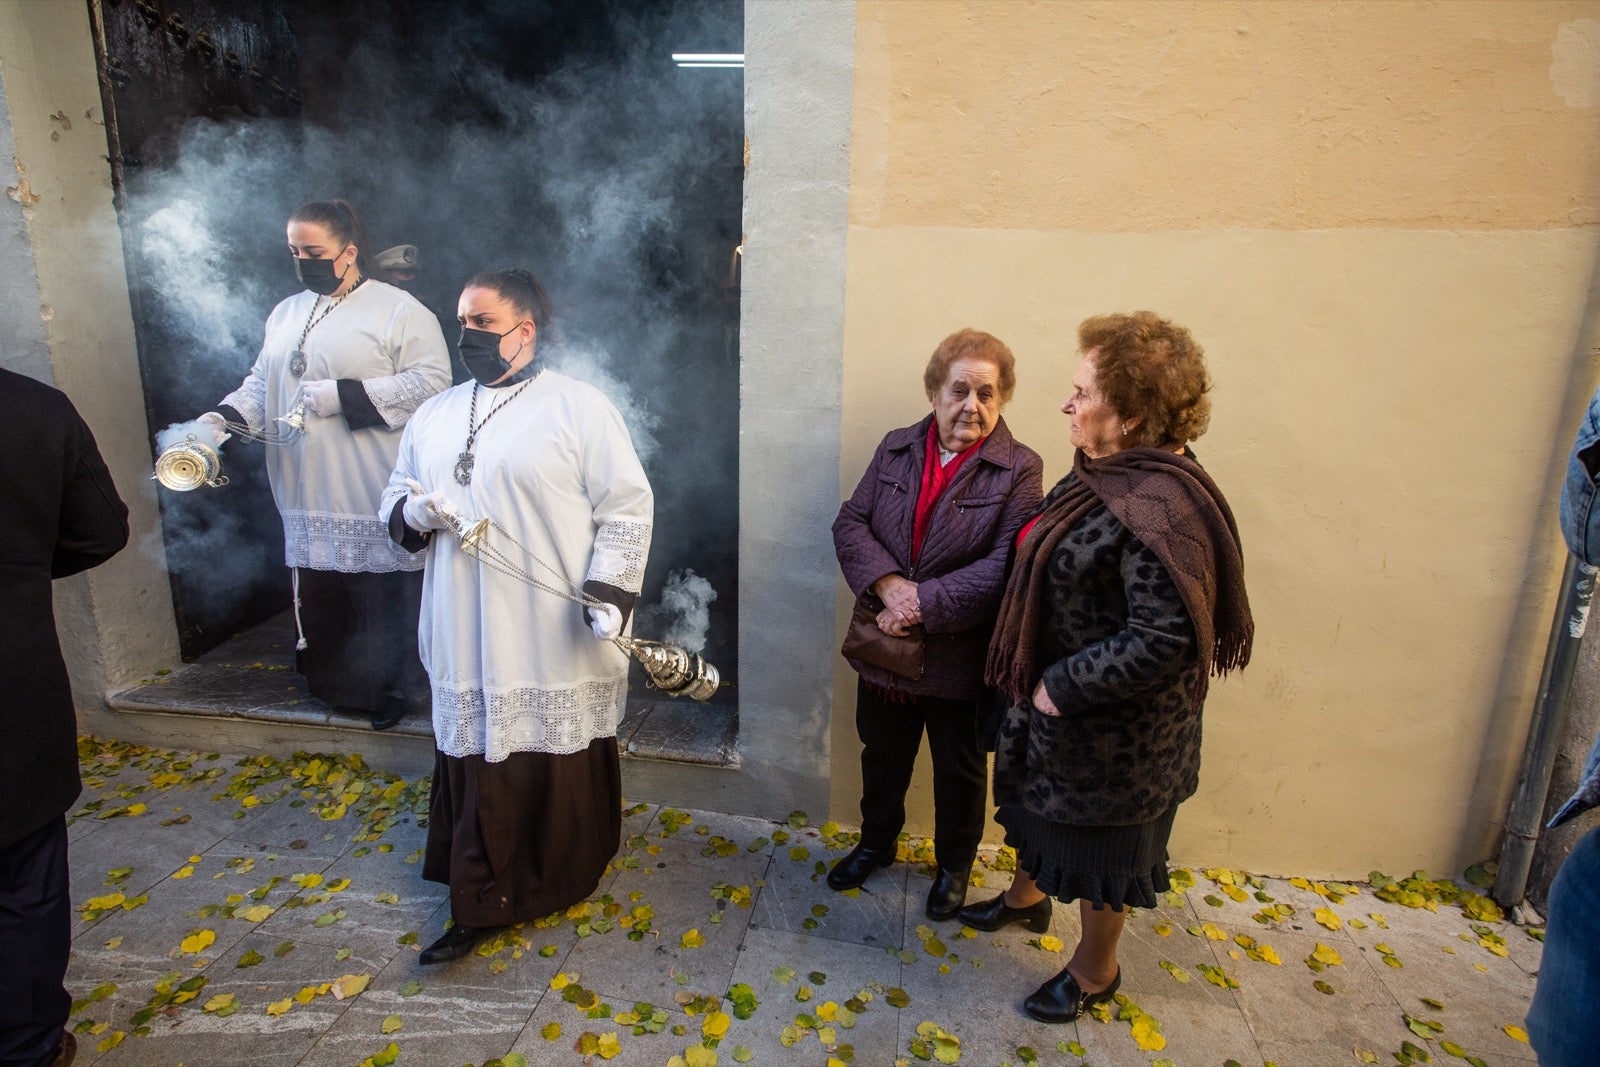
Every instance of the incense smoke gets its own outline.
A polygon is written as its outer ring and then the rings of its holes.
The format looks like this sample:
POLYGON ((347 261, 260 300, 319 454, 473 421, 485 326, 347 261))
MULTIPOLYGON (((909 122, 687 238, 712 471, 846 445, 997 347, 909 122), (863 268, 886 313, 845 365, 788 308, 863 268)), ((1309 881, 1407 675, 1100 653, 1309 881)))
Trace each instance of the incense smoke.
POLYGON ((214 427, 201 419, 172 424, 158 433, 156 439, 156 450, 158 455, 175 445, 183 443, 192 437, 196 442, 215 449, 220 448, 222 443, 231 438, 231 434, 222 434, 220 440, 214 427))
MULTIPOLYGON (((604 31, 569 35, 552 53, 525 55, 556 9, 523 0, 487 0, 473 5, 416 5, 391 18, 362 19, 358 34, 338 5, 296 7, 303 109, 299 120, 247 116, 194 119, 147 146, 128 198, 138 315, 159 330, 163 352, 144 357, 152 426, 171 423, 161 441, 237 387, 258 355, 264 321, 276 303, 299 291, 286 245, 286 217, 300 202, 342 195, 356 207, 368 231, 369 254, 402 242, 419 246, 421 270, 410 290, 435 313, 453 351, 460 284, 476 272, 520 265, 540 277, 550 292, 560 342, 540 353, 559 369, 604 391, 621 413, 655 491, 657 523, 645 593, 690 564, 728 589, 736 580, 738 446, 737 281, 731 252, 739 240, 743 88, 738 71, 679 71, 668 62, 671 50, 739 48, 740 7, 724 0, 657 8, 608 3, 604 31)), ((170 528, 168 558, 182 584, 197 585, 243 558, 218 544, 223 536, 261 537, 276 520, 262 475, 259 444, 229 441, 227 489, 162 496, 170 528), (242 532, 221 521, 197 524, 176 512, 193 508, 243 513, 242 532)), ((694 615, 701 648, 733 604, 711 613, 710 582, 694 615)))
POLYGON ((709 607, 718 595, 710 583, 691 569, 673 570, 668 576, 659 601, 641 613, 643 621, 652 628, 661 631, 658 640, 681 647, 690 652, 701 653, 705 650, 710 623, 709 607))

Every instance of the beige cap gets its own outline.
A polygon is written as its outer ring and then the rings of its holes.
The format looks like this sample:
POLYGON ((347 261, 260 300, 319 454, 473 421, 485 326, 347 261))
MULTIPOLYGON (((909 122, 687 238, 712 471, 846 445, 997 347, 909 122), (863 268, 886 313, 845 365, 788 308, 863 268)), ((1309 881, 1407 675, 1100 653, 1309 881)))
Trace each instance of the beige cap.
POLYGON ((411 244, 403 244, 388 248, 378 253, 375 259, 375 266, 382 270, 403 270, 414 271, 418 269, 419 252, 416 246, 411 244))

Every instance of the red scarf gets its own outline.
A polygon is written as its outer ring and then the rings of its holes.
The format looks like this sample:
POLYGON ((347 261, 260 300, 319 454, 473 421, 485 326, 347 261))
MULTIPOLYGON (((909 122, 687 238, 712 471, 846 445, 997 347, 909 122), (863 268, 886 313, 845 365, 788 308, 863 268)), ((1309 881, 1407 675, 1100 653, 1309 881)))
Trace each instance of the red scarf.
POLYGON ((927 528, 937 501, 953 480, 957 472, 967 459, 978 452, 986 440, 986 436, 958 454, 946 464, 940 464, 939 457, 938 425, 936 418, 930 423, 921 486, 915 509, 911 560, 913 565, 917 562, 927 528))

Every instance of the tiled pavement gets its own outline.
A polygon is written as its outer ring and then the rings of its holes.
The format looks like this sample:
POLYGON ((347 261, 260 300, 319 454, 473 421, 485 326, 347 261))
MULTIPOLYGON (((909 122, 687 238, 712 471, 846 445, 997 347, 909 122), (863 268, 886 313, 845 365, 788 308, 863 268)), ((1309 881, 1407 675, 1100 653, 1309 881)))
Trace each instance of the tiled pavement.
MULTIPOLYGON (((1265 877, 1229 894, 1225 872, 1192 872, 1196 885, 1131 918, 1123 944, 1123 1017, 1050 1027, 1020 1012, 1020 998, 1062 966, 1077 934, 1076 908, 1057 908, 1049 938, 1021 929, 975 935, 953 922, 928 924, 920 909, 931 880, 922 863, 895 864, 849 895, 830 892, 820 873, 849 846, 848 830, 637 805, 626 810, 623 849, 586 907, 520 928, 450 966, 420 967, 416 951, 437 936, 448 910, 443 889, 420 878, 422 788, 339 761, 243 761, 84 742, 87 787, 70 830, 75 907, 74 957, 69 975, 82 1064, 287 1067, 500 1064, 798 1064, 1137 1065, 1318 1067, 1400 1062, 1415 1047, 1439 1063, 1533 1064, 1532 1050, 1514 1037, 1532 993, 1541 944, 1510 922, 1475 923, 1454 903, 1419 910, 1379 899, 1365 883, 1353 891, 1265 877), (1322 946, 1342 961, 1316 973, 1304 962, 1322 946), (1268 905, 1289 905, 1293 913, 1263 923, 1268 905)), ((985 854, 974 900, 1004 888, 1003 857, 985 854)))

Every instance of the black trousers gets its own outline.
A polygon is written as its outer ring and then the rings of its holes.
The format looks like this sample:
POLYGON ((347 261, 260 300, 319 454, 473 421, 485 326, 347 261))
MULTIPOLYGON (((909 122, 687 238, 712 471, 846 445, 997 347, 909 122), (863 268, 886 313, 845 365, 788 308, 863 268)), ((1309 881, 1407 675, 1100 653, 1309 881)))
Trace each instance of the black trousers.
POLYGON ((905 821, 905 803, 923 733, 927 733, 934 768, 935 852, 938 865, 949 870, 966 870, 975 859, 984 827, 988 764, 976 741, 975 699, 952 700, 919 696, 905 703, 890 701, 858 679, 856 725, 862 746, 862 845, 873 849, 892 849, 905 821))
POLYGON ((429 684, 419 659, 418 628, 424 572, 348 573, 301 568, 299 572, 300 616, 308 647, 297 653, 297 668, 307 679, 310 693, 331 705, 376 712, 389 694, 399 694, 409 707, 426 706, 429 684))
POLYGON ((67 855, 68 839, 64 817, 58 816, 43 828, 0 849, 0 1067, 42 1067, 52 1059, 60 1047, 72 1000, 63 985, 70 953, 71 909, 67 855))

